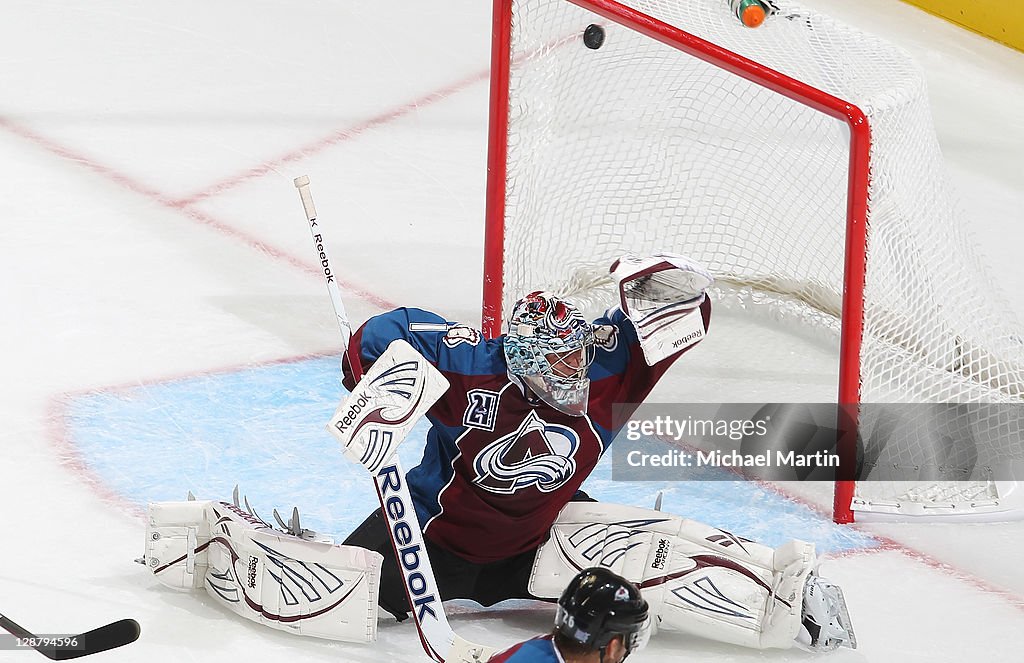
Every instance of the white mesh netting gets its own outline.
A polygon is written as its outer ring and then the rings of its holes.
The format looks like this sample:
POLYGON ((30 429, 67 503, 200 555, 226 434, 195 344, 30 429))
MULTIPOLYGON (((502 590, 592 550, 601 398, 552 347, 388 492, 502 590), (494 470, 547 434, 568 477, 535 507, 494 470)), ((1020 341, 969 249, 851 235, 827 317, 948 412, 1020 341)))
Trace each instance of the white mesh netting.
MULTIPOLYGON (((722 287, 717 297, 768 303, 777 315, 838 333, 842 296, 850 132, 846 124, 563 0, 517 0, 513 5, 502 309, 507 310, 523 292, 542 286, 590 300, 608 296, 604 274, 613 259, 625 252, 678 251, 707 264, 722 287), (583 32, 591 23, 604 27, 605 41, 597 50, 583 45, 583 32)), ((1021 402, 1024 398, 1024 348, 1017 323, 997 295, 966 234, 948 181, 932 125, 923 75, 907 55, 892 45, 791 2, 779 1, 780 12, 758 29, 745 28, 731 15, 727 0, 630 0, 626 5, 861 107, 870 120, 872 137, 861 390, 861 402, 1021 402)), ((985 433, 991 458, 1020 457, 1020 423, 985 433)))

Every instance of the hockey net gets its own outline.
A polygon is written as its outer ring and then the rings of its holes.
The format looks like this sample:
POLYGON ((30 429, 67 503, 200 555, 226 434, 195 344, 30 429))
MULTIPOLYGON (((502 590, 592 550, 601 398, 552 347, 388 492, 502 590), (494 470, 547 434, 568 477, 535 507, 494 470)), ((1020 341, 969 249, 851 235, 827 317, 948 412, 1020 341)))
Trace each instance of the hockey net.
MULTIPOLYGON (((907 55, 894 46, 792 2, 778 1, 779 12, 757 29, 746 28, 731 14, 727 0, 495 0, 484 300, 484 331, 499 334, 502 315, 523 292, 541 287, 568 294, 587 304, 612 300, 606 270, 613 259, 626 252, 677 251, 701 261, 717 276, 717 302, 768 312, 771 321, 817 329, 838 339, 839 403, 1020 403, 1024 398, 1024 344, 968 238, 947 177, 932 124, 923 75, 907 55)), ((855 496, 844 482, 836 488, 835 519, 851 520, 852 510, 909 513, 1003 512, 1007 487, 985 473, 997 463, 1021 457, 1021 422, 1001 410, 995 421, 971 424, 975 441, 971 481, 934 482, 950 469, 927 444, 887 448, 878 465, 929 468, 935 471, 915 483, 858 482, 855 496)))

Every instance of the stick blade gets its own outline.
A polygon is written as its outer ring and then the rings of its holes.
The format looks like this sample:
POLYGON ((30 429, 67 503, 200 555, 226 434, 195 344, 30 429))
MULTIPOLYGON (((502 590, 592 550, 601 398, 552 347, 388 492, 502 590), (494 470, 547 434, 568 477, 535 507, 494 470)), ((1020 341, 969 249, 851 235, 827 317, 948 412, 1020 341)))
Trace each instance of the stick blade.
POLYGON ((49 656, 49 652, 42 652, 53 660, 68 660, 90 655, 127 645, 137 640, 141 632, 141 627, 135 619, 123 619, 87 632, 79 636, 80 646, 73 649, 58 649, 52 652, 54 656, 49 656))

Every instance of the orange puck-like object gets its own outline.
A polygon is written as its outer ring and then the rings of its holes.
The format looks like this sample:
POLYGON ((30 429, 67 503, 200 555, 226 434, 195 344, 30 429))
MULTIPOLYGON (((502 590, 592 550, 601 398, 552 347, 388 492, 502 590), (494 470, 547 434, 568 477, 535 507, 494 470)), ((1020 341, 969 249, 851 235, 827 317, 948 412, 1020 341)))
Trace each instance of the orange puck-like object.
POLYGON ((740 18, 744 25, 751 28, 755 28, 761 25, 764 21, 766 16, 764 8, 759 3, 752 3, 743 9, 740 18))

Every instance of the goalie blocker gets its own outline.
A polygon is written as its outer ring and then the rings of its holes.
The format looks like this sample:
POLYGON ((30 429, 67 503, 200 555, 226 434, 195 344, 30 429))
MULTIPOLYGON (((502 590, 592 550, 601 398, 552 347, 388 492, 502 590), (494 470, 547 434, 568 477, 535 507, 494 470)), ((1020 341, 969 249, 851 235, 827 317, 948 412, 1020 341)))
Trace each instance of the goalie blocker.
POLYGON ((300 536, 278 531, 251 512, 224 501, 155 502, 149 505, 144 562, 162 584, 180 590, 203 589, 220 605, 245 618, 282 631, 334 640, 366 642, 376 639, 378 585, 382 558, 379 554, 359 547, 336 545, 325 539, 309 540, 314 534, 306 530, 300 536))

